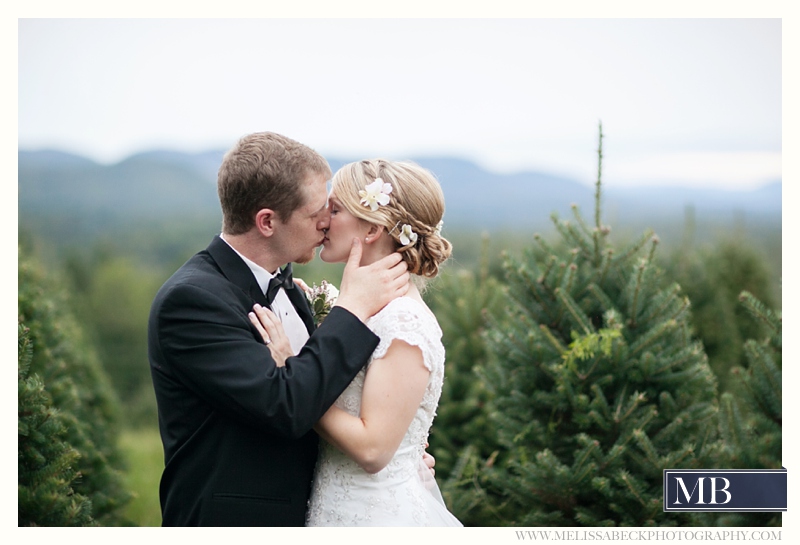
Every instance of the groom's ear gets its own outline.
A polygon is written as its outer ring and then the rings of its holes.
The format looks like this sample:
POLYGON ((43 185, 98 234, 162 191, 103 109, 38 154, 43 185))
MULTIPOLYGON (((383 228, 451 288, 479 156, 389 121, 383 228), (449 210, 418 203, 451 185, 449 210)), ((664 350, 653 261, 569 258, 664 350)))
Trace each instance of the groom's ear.
POLYGON ((379 239, 380 237, 385 231, 384 227, 381 225, 370 224, 370 227, 366 234, 365 238, 365 242, 368 244, 372 243, 379 239))
POLYGON ((273 235, 277 218, 275 212, 270 209, 261 209, 256 213, 255 222, 255 226, 262 235, 266 237, 269 237, 273 235))

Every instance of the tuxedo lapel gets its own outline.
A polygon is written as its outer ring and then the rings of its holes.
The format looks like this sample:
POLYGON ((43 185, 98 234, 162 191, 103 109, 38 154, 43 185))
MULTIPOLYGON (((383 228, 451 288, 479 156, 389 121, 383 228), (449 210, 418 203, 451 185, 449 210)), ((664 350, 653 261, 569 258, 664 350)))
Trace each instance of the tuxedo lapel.
MULTIPOLYGON (((206 250, 226 277, 254 300, 263 306, 269 307, 267 300, 251 270, 235 251, 223 240, 216 235, 206 250)), ((296 285, 295 289, 285 290, 291 302, 308 331, 310 336, 316 328, 314 324, 311 309, 304 292, 300 287, 296 285)))
POLYGON ((304 290, 296 285, 294 289, 286 290, 286 292, 292 304, 305 325, 310 336, 315 331, 316 327, 313 321, 313 318, 310 306, 306 296, 304 290))
POLYGON ((269 306, 266 298, 252 272, 248 266, 232 248, 223 240, 216 235, 206 250, 220 269, 225 277, 247 294, 256 302, 266 307, 269 306))

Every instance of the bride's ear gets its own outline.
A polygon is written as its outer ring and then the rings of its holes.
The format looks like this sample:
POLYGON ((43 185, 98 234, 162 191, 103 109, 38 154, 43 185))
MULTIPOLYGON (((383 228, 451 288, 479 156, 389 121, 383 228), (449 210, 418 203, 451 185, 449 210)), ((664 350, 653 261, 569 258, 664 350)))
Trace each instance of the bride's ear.
POLYGON ((370 244, 380 239, 382 235, 386 233, 385 228, 381 225, 370 224, 369 230, 366 232, 365 243, 370 244))

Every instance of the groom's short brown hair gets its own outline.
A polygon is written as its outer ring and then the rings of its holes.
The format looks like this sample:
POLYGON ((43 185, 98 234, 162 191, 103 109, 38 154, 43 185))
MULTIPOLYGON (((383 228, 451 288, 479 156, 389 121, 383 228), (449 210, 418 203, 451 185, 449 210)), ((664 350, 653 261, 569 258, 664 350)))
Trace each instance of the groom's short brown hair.
POLYGON ((256 212, 267 207, 276 212, 281 220, 287 221, 293 212, 305 204, 304 183, 310 174, 321 174, 330 179, 331 170, 326 160, 319 154, 307 146, 279 134, 268 132, 260 132, 245 136, 225 155, 218 173, 218 193, 223 215, 223 233, 234 235, 242 234, 253 228, 256 212))

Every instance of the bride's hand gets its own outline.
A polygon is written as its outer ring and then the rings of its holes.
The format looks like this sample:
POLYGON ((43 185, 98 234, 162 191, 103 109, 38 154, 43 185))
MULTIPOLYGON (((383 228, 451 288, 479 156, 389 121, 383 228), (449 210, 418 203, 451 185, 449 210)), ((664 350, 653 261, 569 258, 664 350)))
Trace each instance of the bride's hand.
POLYGON ((259 332, 262 337, 278 367, 284 367, 287 358, 294 356, 290 343, 282 325, 275 314, 269 309, 256 304, 253 311, 248 314, 250 320, 259 332))
POLYGON ((310 293, 312 290, 302 279, 298 278, 293 278, 294 283, 301 289, 306 293, 310 293))

